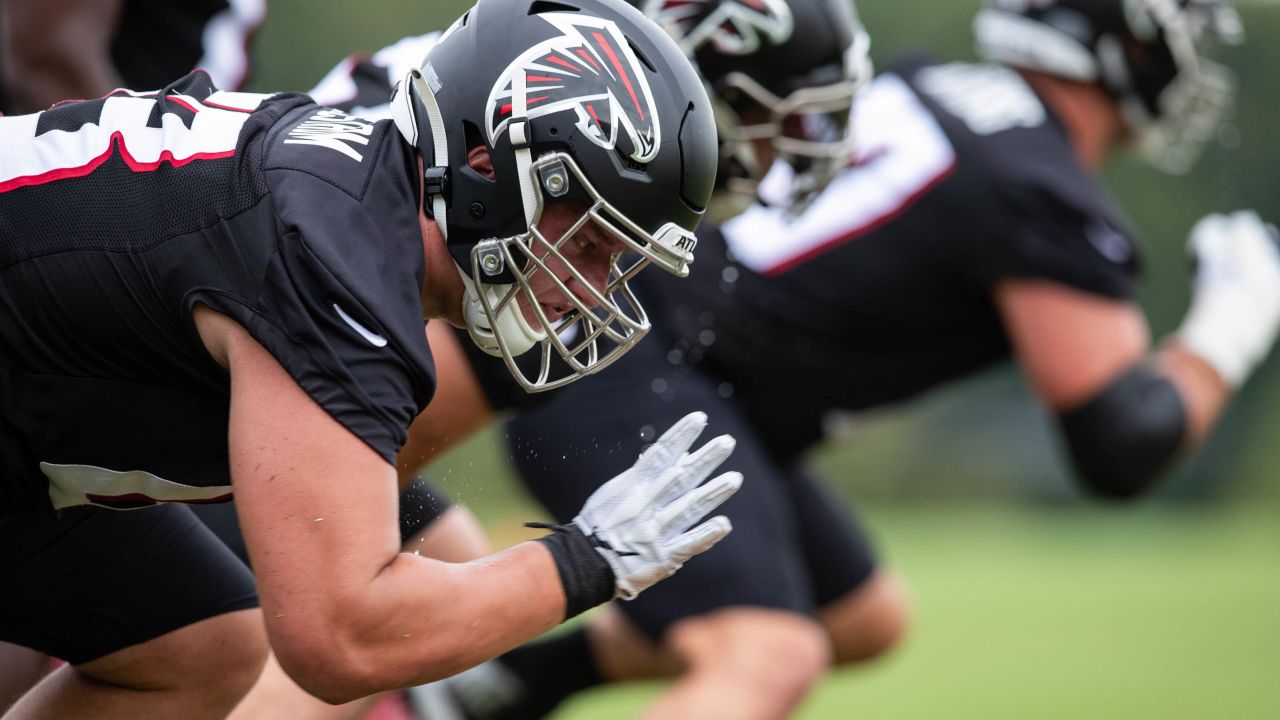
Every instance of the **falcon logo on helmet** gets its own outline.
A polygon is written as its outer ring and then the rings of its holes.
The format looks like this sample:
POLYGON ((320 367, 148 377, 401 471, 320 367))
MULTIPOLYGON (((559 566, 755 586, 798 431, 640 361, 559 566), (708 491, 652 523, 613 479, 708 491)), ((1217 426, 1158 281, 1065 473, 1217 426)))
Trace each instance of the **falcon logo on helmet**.
POLYGON ((558 28, 564 35, 540 43, 516 58, 499 79, 488 98, 488 139, 491 144, 505 132, 513 118, 530 119, 561 112, 575 112, 578 127, 590 141, 607 149, 617 149, 620 134, 625 134, 630 144, 629 158, 647 164, 657 156, 660 143, 660 128, 654 100, 638 59, 616 24, 610 21, 577 13, 545 13, 538 16, 558 28))
POLYGON ((728 55, 748 55, 759 50, 762 36, 775 45, 785 42, 793 32, 793 17, 785 0, 647 0, 642 12, 662 26, 677 30, 672 34, 680 38, 686 52, 695 52, 703 43, 710 42, 718 52, 728 55), (708 5, 715 7, 708 13, 708 5))

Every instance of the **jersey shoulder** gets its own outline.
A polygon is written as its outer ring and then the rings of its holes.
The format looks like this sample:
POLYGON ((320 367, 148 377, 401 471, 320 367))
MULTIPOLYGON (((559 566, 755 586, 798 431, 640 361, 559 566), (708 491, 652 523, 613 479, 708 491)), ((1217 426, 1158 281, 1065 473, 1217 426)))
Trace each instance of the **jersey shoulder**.
POLYGON ((425 334, 420 298, 426 270, 409 150, 387 122, 373 123, 310 102, 284 117, 267 137, 264 165, 279 236, 276 253, 261 280, 250 331, 323 408, 390 462, 403 443, 409 421, 428 404, 435 387, 434 365, 425 334))
POLYGON ((1140 262, 1134 231, 1094 174, 1079 161, 1063 124, 1019 73, 1005 66, 983 63, 939 63, 926 58, 912 58, 890 69, 904 79, 944 130, 956 156, 956 182, 966 187, 969 199, 981 202, 975 236, 981 239, 981 255, 996 262, 983 273, 984 263, 976 260, 973 267, 987 279, 1011 275, 1041 276, 1107 295, 1129 297, 1140 262))
POLYGON ((1119 225, 1124 224, 1094 175, 1079 162, 1063 124, 1017 71, 997 64, 956 62, 942 63, 914 59, 898 71, 932 112, 946 132, 970 175, 983 175, 991 186, 999 188, 1031 188, 1053 194, 1064 203, 1092 215, 1100 216, 1119 225))
POLYGON ((278 122, 268 137, 263 169, 267 171, 278 170, 291 171, 280 175, 282 179, 292 177, 292 173, 299 173, 322 181, 359 201, 367 190, 377 164, 375 158, 390 129, 390 122, 379 123, 350 115, 339 109, 321 106, 311 102, 296 108, 278 122))

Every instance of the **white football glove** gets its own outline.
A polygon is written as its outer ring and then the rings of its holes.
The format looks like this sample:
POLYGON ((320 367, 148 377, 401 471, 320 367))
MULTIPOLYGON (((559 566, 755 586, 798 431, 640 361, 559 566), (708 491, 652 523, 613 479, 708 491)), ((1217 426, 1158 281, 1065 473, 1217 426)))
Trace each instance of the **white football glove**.
POLYGON ((690 558, 709 549, 732 530, 729 519, 720 515, 690 530, 690 526, 727 499, 742 485, 741 473, 727 472, 702 485, 703 481, 731 454, 736 442, 728 435, 719 436, 692 453, 687 452, 707 424, 706 414, 697 412, 685 416, 641 454, 633 466, 595 490, 573 522, 594 544, 614 572, 617 596, 630 600, 650 586, 674 573, 690 558))
POLYGON ((1240 211, 1229 215, 1211 214, 1199 221, 1190 233, 1189 247, 1197 261, 1191 306, 1177 334, 1180 343, 1204 359, 1232 387, 1238 387, 1264 358, 1275 341, 1280 322, 1280 238, 1275 227, 1265 224, 1254 211, 1240 211))

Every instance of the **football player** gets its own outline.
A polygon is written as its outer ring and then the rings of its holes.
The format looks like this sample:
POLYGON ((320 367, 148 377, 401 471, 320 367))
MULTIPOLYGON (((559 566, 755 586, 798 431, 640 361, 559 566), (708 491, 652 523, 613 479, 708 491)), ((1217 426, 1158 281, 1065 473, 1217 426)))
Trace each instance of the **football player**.
MULTIPOLYGON (((756 5, 717 0, 674 9, 674 5, 640 5, 652 18, 669 26, 687 52, 699 58, 709 78, 718 78, 717 107, 721 152, 719 207, 730 208, 753 196, 762 171, 755 143, 766 143, 761 153, 786 159, 804 180, 795 184, 790 201, 798 207, 851 159, 852 139, 848 131, 848 113, 853 92, 870 74, 867 37, 846 3, 826 0, 794 0, 756 5), (749 76, 736 73, 743 64, 758 68, 749 76)), ((419 416, 401 453, 401 469, 432 457, 455 440, 486 424, 493 415, 451 331, 435 322, 427 330, 437 351, 437 366, 453 368, 460 381, 445 384, 436 408, 419 416)), ((388 116, 387 87, 439 40, 439 32, 402 40, 369 56, 353 56, 336 67, 310 93, 317 101, 368 117, 388 116)), ((322 708, 298 692, 278 668, 270 664, 259 687, 236 709, 235 718, 271 717, 285 711, 292 717, 349 717, 356 707, 322 708)), ((852 605, 858 622, 849 641, 862 643, 861 654, 869 657, 885 646, 901 604, 896 583, 884 578, 852 605)), ((562 697, 566 684, 578 683, 580 662, 569 662, 569 672, 559 673, 554 658, 533 683, 546 696, 562 697)), ((819 631, 802 637, 795 658, 801 673, 820 673, 824 663, 802 663, 812 644, 826 644, 819 631)), ((784 650, 797 625, 789 615, 773 626, 780 638, 774 649, 784 650)), ((439 717, 430 692, 410 694, 425 717, 439 717)), ((774 673, 781 676, 768 694, 789 696, 780 705, 792 703, 794 693, 785 673, 774 673)), ((510 376, 504 362, 475 362, 474 367, 510 376)), ((430 532, 441 539, 457 537, 457 531, 434 524, 430 532)), ((500 377, 493 379, 519 396, 526 394, 515 384, 500 377)), ((766 638, 771 618, 766 614, 756 631, 766 638)), ((853 528, 845 528, 859 545, 862 540, 853 528)), ((566 636, 574 649, 578 634, 566 636)))
MULTIPOLYGON (((1211 428, 1227 400, 1272 346, 1280 318, 1280 263, 1274 231, 1250 212, 1208 216, 1191 230, 1190 245, 1198 261, 1192 305, 1179 331, 1153 349, 1133 292, 1140 263, 1131 232, 1104 194, 1094 174, 1110 156, 1135 144, 1161 168, 1184 171, 1215 132, 1230 102, 1231 77, 1205 55, 1215 43, 1240 38, 1239 17, 1225 1, 1046 0, 992 3, 976 17, 977 41, 987 63, 951 63, 917 56, 891 65, 855 102, 856 162, 802 208, 790 203, 792 163, 778 164, 759 189, 765 201, 719 227, 700 230, 700 264, 679 291, 654 277, 640 283, 665 343, 651 343, 607 374, 559 392, 542 408, 520 413, 506 428, 522 480, 556 518, 567 517, 600 477, 644 443, 654 428, 692 407, 714 407, 713 424, 731 430, 741 445, 730 467, 750 473, 753 482, 724 508, 742 530, 712 551, 713 558, 640 599, 616 606, 621 613, 522 649, 432 688, 431 698, 462 705, 467 717, 541 716, 569 693, 600 682, 680 673, 678 682, 650 710, 650 717, 769 717, 784 714, 826 665, 873 655, 892 645, 906 624, 901 591, 876 567, 854 527, 801 466, 801 454, 821 438, 821 420, 828 410, 868 408, 902 400, 1011 358, 1022 368, 1037 396, 1054 415, 1081 485, 1098 496, 1128 498, 1146 494, 1178 456, 1194 448, 1211 428)), ((484 384, 490 408, 519 403, 519 395, 484 384)), ((478 360, 470 371, 487 379, 494 372, 478 360)))
POLYGON ((0 638, 70 661, 20 700, 12 712, 30 717, 223 717, 256 678, 266 649, 263 622, 281 664, 307 691, 334 702, 452 674, 617 595, 635 596, 730 531, 723 517, 688 529, 737 489, 742 478, 731 472, 702 484, 733 448, 732 438, 718 438, 689 453, 707 418, 691 413, 547 537, 475 563, 451 565, 397 553, 395 459, 410 420, 431 400, 437 384, 422 317, 445 318, 509 360, 537 346, 549 364, 552 329, 584 326, 567 374, 519 376, 520 386, 536 390, 605 368, 644 337, 648 322, 626 283, 649 264, 683 276, 692 260, 693 231, 709 199, 715 163, 712 113, 698 77, 670 38, 617 0, 481 0, 398 85, 392 121, 372 122, 317 105, 304 95, 219 92, 200 71, 156 91, 128 91, 0 120, 0 571, 0 638), (264 612, 246 569, 177 503, 206 503, 229 497, 233 483, 264 612))

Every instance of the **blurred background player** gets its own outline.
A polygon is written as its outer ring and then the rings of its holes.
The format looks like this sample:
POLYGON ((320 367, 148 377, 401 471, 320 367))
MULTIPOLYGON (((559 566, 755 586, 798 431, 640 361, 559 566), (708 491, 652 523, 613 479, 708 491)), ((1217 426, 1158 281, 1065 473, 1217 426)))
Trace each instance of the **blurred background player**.
MULTIPOLYGON (((721 566, 659 603, 625 604, 637 627, 610 617, 558 636, 443 684, 411 692, 424 717, 487 708, 497 717, 541 717, 569 693, 603 681, 678 675, 678 680, 648 711, 649 717, 779 717, 793 711, 832 661, 851 663, 873 659, 894 646, 906 627, 906 597, 898 581, 877 567, 864 532, 813 481, 795 469, 778 464, 741 409, 718 394, 715 383, 687 382, 676 403, 665 403, 650 391, 652 380, 668 371, 667 347, 659 346, 638 363, 620 362, 626 388, 591 382, 601 398, 582 404, 589 446, 606 454, 644 442, 634 421, 655 422, 678 406, 714 405, 716 427, 747 433, 733 460, 737 468, 750 468, 754 479, 731 503, 734 516, 757 528, 719 557, 721 566), (468 709, 443 708, 463 700, 468 709)), ((780 213, 799 213, 853 159, 848 117, 853 92, 870 77, 867 36, 847 2, 820 0, 761 3, 718 2, 641 4, 695 59, 717 102, 721 154, 717 205, 723 213, 749 203, 763 174, 776 161, 787 168, 790 181, 778 200, 780 213)), ((485 377, 487 401, 476 384, 467 406, 449 405, 465 422, 487 418, 476 406, 529 406, 509 384, 492 385, 486 378, 501 368, 473 352, 473 365, 455 372, 485 377)), ((405 453, 429 453, 442 442, 433 429, 458 426, 429 411, 417 420, 405 453)), ((574 495, 587 487, 562 477, 560 488, 529 484, 539 498, 574 495)), ((601 456, 580 442, 571 445, 569 464, 600 462, 601 456)), ((559 435, 563 430, 531 419, 537 434, 559 435)), ((554 424, 565 420, 553 411, 530 415, 554 424)), ((558 408, 568 388, 546 399, 558 408)), ((527 449, 515 438, 511 447, 518 456, 527 449)))
MULTIPOLYGON (((818 641, 808 654, 773 643, 750 594, 760 585, 804 591, 839 660, 853 632, 831 619, 841 600, 824 583, 867 561, 865 551, 825 519, 835 513, 798 465, 800 453, 819 441, 828 410, 867 408, 897 401, 1013 357, 1041 401, 1057 417, 1063 443, 1082 486, 1095 495, 1125 499, 1147 493, 1178 455, 1199 445, 1229 398, 1271 348, 1280 318, 1280 264, 1274 231, 1251 212, 1208 216, 1191 230, 1190 247, 1198 262, 1192 305, 1180 329, 1155 351, 1132 293, 1140 262, 1131 232, 1100 188, 1094 175, 1115 152, 1136 145, 1156 166, 1186 171, 1231 106, 1231 77, 1204 56, 1215 43, 1240 39, 1239 17, 1226 2, 1063 1, 994 3, 974 22, 978 45, 989 64, 947 63, 912 57, 892 65, 855 103, 858 161, 802 209, 790 202, 789 164, 779 164, 760 190, 767 201, 700 235, 703 260, 680 293, 656 278, 640 288, 678 302, 659 302, 654 327, 672 335, 621 362, 614 372, 567 389, 508 423, 509 447, 524 482, 553 515, 562 518, 591 487, 572 484, 642 447, 646 430, 689 407, 716 407, 713 419, 748 418, 734 435, 765 457, 759 465, 743 452, 734 460, 757 481, 725 509, 748 529, 711 553, 718 558, 641 599, 617 606, 634 627, 604 620, 526 648, 442 684, 470 717, 530 717, 546 713, 566 690, 604 680, 650 677, 682 669, 681 679, 650 713, 655 717, 771 717, 791 706, 764 700, 786 678, 805 678, 772 695, 795 702, 824 660, 818 641), (732 676, 701 704, 681 706, 701 679, 732 676), (762 516, 783 517, 787 523, 758 541, 764 549, 729 558, 769 523, 762 516), (762 569, 781 547, 797 559, 770 573, 762 569), (745 506, 773 483, 778 486, 753 515, 745 506)), ((512 393, 487 400, 499 409, 519 398, 512 393)))
POLYGON ((0 111, 10 114, 38 111, 62 100, 99 98, 116 88, 160 88, 197 67, 205 70, 219 89, 238 90, 245 84, 250 71, 249 42, 266 15, 266 0, 8 0, 0 10, 0 111))

